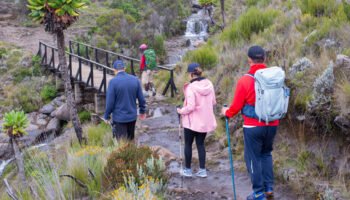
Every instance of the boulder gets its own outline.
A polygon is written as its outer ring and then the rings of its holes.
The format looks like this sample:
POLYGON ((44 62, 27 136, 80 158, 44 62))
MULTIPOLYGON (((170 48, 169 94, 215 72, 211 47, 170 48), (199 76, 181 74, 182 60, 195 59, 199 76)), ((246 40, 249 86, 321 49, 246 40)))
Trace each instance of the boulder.
POLYGON ((313 99, 310 103, 309 106, 309 111, 315 110, 314 109, 324 105, 328 105, 331 102, 332 98, 332 94, 334 90, 334 86, 335 78, 333 71, 334 71, 334 65, 331 61, 328 67, 325 71, 324 71, 322 75, 316 79, 313 85, 313 99))
POLYGON ((336 66, 334 67, 339 68, 345 68, 350 69, 350 58, 348 56, 340 54, 341 55, 337 55, 336 62, 336 66))
POLYGON ((49 122, 45 119, 37 119, 36 124, 42 126, 46 126, 48 123, 49 122))
POLYGON ((60 127, 60 121, 56 118, 52 118, 49 122, 46 128, 47 131, 52 131, 56 132, 59 131, 60 127))
POLYGON ((13 153, 11 146, 9 142, 9 138, 8 136, 4 134, 0 134, 0 160, 6 160, 10 158, 11 158, 11 157, 13 153))
POLYGON ((153 152, 154 152, 160 156, 166 164, 167 166, 171 161, 175 161, 177 157, 176 155, 167 149, 163 147, 159 146, 152 146, 151 148, 153 152))
POLYGON ((65 97, 63 96, 59 96, 61 97, 57 97, 51 102, 55 107, 59 107, 63 105, 65 101, 65 97))
POLYGON ((60 120, 65 121, 69 121, 70 119, 70 111, 67 104, 64 104, 62 105, 53 112, 51 113, 51 117, 55 117, 60 120))
POLYGON ((342 131, 347 134, 350 134, 350 114, 349 112, 348 117, 344 116, 337 116, 334 121, 336 125, 340 128, 341 128, 342 131))
POLYGON ((55 106, 51 103, 48 104, 42 107, 39 111, 40 113, 44 114, 48 114, 48 115, 52 113, 55 109, 55 106))
POLYGON ((289 75, 292 77, 294 77, 296 73, 305 71, 306 69, 313 68, 314 66, 314 65, 308 58, 304 57, 299 60, 289 68, 289 75))

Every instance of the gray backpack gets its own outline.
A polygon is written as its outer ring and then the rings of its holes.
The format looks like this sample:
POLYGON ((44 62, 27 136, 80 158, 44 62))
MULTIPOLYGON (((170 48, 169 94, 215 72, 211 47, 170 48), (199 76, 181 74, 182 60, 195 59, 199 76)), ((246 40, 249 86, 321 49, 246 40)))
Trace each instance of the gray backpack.
POLYGON ((256 99, 255 106, 245 105, 242 111, 243 114, 249 117, 258 119, 267 123, 275 120, 282 119, 287 113, 290 94, 290 90, 285 84, 285 72, 279 67, 269 67, 271 68, 261 69, 255 72, 255 76, 248 74, 246 75, 253 77, 255 80, 255 85, 256 99))

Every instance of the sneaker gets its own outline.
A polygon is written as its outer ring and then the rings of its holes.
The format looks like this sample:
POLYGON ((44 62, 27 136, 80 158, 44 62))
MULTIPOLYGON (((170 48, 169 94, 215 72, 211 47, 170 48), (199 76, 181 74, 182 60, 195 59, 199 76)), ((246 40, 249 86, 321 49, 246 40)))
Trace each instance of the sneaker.
POLYGON ((198 177, 202 177, 203 178, 207 177, 207 173, 206 169, 199 169, 199 170, 195 175, 198 177))
POLYGON ((269 187, 268 187, 265 192, 266 199, 267 198, 273 198, 274 194, 273 192, 273 188, 269 187))
POLYGON ((247 200, 266 200, 266 197, 264 193, 263 192, 255 193, 255 192, 251 194, 247 197, 247 200))
POLYGON ((182 175, 186 177, 192 177, 193 173, 192 175, 192 170, 188 168, 184 168, 181 172, 181 176, 182 175))

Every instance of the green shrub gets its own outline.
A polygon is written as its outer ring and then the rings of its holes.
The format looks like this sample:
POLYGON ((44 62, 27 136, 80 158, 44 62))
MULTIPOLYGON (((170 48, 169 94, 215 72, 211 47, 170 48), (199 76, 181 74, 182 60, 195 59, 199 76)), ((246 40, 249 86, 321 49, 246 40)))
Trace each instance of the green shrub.
POLYGON ((86 110, 79 112, 78 115, 81 122, 82 123, 83 123, 87 122, 91 120, 91 113, 88 111, 84 111, 86 110))
POLYGON ((0 59, 2 59, 6 56, 7 52, 8 51, 4 48, 0 48, 0 59))
POLYGON ((218 3, 217 2, 217 0, 199 0, 199 4, 202 6, 206 6, 210 5, 218 3))
POLYGON ((223 39, 227 39, 232 43, 230 44, 235 45, 239 43, 243 40, 250 40, 251 36, 255 33, 256 34, 258 34, 273 24, 274 20, 279 14, 279 12, 275 10, 271 9, 270 9, 263 11, 254 7, 252 7, 248 9, 248 11, 244 14, 242 14, 228 29, 227 28, 223 34, 223 39))
POLYGON ((211 69, 215 67, 218 62, 218 56, 216 52, 213 48, 208 45, 207 45, 195 50, 190 52, 186 55, 185 60, 189 62, 196 62, 200 64, 202 68, 207 69, 211 69))
POLYGON ((32 59, 32 75, 35 76, 40 76, 42 75, 41 64, 41 57, 36 55, 37 56, 33 56, 32 59))
POLYGON ((21 81, 27 77, 31 77, 32 73, 32 70, 29 68, 20 68, 16 70, 12 73, 12 74, 14 78, 14 82, 17 83, 21 82, 21 81))
POLYGON ((106 166, 104 169, 105 176, 104 185, 108 188, 112 187, 117 188, 124 184, 124 175, 130 174, 135 177, 135 182, 138 185, 142 185, 142 180, 138 173, 138 167, 144 168, 146 165, 146 161, 153 156, 158 159, 158 156, 154 154, 150 148, 145 146, 141 147, 137 147, 134 143, 129 143, 118 149, 110 154, 108 158, 106 166))
POLYGON ((245 1, 246 5, 250 7, 251 6, 255 6, 260 5, 264 6, 268 5, 271 1, 272 0, 247 0, 245 1))
POLYGON ((56 86, 48 84, 50 85, 45 85, 41 90, 40 94, 41 98, 45 101, 48 101, 54 99, 57 95, 57 91, 56 86))
POLYGON ((111 127, 108 125, 104 125, 106 124, 102 123, 97 126, 90 126, 86 129, 88 140, 89 145, 103 146, 107 146, 104 142, 105 135, 108 134, 112 135, 111 127))
POLYGON ((316 17, 326 16, 331 17, 337 10, 337 5, 336 0, 321 0, 323 1, 317 0, 299 0, 298 3, 299 6, 302 12, 302 13, 306 14, 307 13, 312 15, 316 17))
POLYGON ((162 35, 156 35, 154 39, 153 45, 152 45, 157 55, 157 57, 162 64, 165 61, 166 57, 166 52, 164 44, 164 39, 162 35))

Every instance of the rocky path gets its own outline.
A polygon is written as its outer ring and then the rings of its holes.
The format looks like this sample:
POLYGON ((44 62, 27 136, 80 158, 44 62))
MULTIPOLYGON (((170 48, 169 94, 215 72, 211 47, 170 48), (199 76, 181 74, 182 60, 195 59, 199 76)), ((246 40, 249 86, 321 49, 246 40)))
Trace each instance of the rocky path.
MULTIPOLYGON (((178 119, 175 110, 175 106, 164 103, 154 103, 149 106, 150 113, 148 119, 142 122, 142 131, 138 132, 137 142, 141 145, 149 145, 162 150, 160 150, 161 154, 167 162, 168 170, 171 175, 171 178, 168 187, 169 194, 168 199, 201 200, 233 199, 229 160, 227 148, 223 148, 219 141, 216 141, 213 136, 208 136, 206 140, 207 160, 208 178, 183 178, 183 187, 181 187, 182 179, 179 174, 180 166, 180 154, 178 134, 178 119)), ((250 179, 246 173, 240 172, 236 169, 236 174, 235 178, 236 182, 237 198, 240 200, 244 200, 251 191, 250 179)), ((276 187, 276 197, 273 199, 294 200, 298 198, 290 194, 286 195, 287 188, 281 184, 276 187)), ((195 172, 198 168, 198 158, 195 145, 193 145, 193 169, 195 172)))

